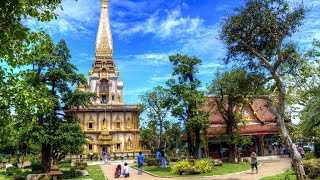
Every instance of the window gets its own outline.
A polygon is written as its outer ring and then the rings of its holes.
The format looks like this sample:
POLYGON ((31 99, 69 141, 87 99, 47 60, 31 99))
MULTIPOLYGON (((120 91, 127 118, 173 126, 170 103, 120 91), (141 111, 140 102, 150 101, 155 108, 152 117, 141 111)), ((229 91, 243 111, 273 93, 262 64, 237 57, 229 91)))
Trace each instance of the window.
POLYGON ((92 144, 89 144, 89 150, 92 150, 93 148, 92 144))
POLYGON ((120 122, 117 122, 116 124, 116 128, 120 129, 120 122))
POLYGON ((93 129, 93 123, 89 123, 89 129, 93 129))
POLYGON ((105 104, 106 104, 106 96, 104 94, 102 97, 102 103, 105 104))
POLYGON ((120 146, 121 148, 120 144, 117 144, 117 148, 115 149, 120 150, 120 146))
POLYGON ((112 95, 112 100, 114 100, 114 95, 112 95))

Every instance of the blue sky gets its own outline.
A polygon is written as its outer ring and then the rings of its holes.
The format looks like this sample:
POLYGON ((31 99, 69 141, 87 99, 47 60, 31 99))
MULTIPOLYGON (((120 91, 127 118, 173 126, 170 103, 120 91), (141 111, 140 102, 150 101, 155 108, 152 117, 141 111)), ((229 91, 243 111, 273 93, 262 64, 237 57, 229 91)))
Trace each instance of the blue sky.
MULTIPOLYGON (((173 55, 177 53, 186 54, 190 56, 195 56, 203 60, 203 64, 199 68, 199 73, 198 77, 202 82, 204 87, 211 80, 216 69, 224 66, 221 61, 225 53, 225 49, 221 42, 217 39, 220 23, 225 14, 232 12, 233 8, 243 5, 243 1, 229 0, 116 0, 109 0, 109 9, 114 50, 114 59, 116 66, 120 72, 120 79, 124 81, 124 99, 126 104, 129 104, 140 101, 138 95, 145 91, 149 90, 158 85, 165 85, 166 80, 171 77, 172 67, 168 59, 168 55, 173 55)), ((62 4, 63 10, 57 10, 58 19, 50 22, 41 23, 33 19, 28 19, 27 24, 34 29, 41 27, 52 36, 56 43, 61 39, 65 39, 72 54, 72 62, 79 68, 79 72, 87 76, 94 60, 94 54, 96 34, 98 26, 100 9, 100 0, 64 0, 62 4)), ((304 24, 300 29, 291 39, 297 41, 303 46, 309 46, 314 38, 320 39, 320 1, 316 0, 305 0, 304 3, 311 9, 308 13, 304 24)), ((294 0, 293 3, 302 2, 299 0, 294 0)))

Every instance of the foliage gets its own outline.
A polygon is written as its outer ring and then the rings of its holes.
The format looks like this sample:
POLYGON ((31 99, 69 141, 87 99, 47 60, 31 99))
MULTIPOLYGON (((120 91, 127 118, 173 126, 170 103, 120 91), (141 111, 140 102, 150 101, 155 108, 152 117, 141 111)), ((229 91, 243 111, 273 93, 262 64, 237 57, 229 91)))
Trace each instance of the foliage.
POLYGON ((170 91, 171 95, 168 101, 168 105, 171 109, 171 114, 181 120, 182 120, 185 127, 187 137, 188 145, 188 150, 191 155, 197 157, 199 153, 201 142, 201 133, 206 131, 210 124, 208 118, 209 114, 204 108, 206 97, 203 91, 199 90, 201 86, 201 81, 195 77, 198 71, 197 67, 202 61, 195 57, 191 57, 184 55, 178 54, 174 56, 169 56, 169 60, 174 64, 172 76, 176 78, 172 78, 167 81, 167 85, 170 87, 170 91))
MULTIPOLYGON (((153 122, 160 134, 154 137, 159 137, 159 142, 156 138, 154 141, 158 142, 156 147, 158 148, 163 147, 163 123, 167 120, 169 112, 167 106, 166 108, 166 103, 169 96, 170 95, 168 90, 163 88, 162 86, 156 86, 152 91, 148 92, 145 92, 139 96, 142 102, 142 105, 149 120, 153 122)), ((156 149, 149 144, 148 141, 143 142, 148 146, 148 148, 152 150, 156 149)))
POLYGON ((0 27, 1 31, 0 38, 0 95, 0 132, 2 136, 0 136, 0 146, 11 147, 14 138, 7 126, 11 123, 13 114, 11 112, 12 108, 17 109, 23 107, 23 108, 34 109, 35 105, 33 100, 37 99, 39 93, 29 93, 24 88, 23 84, 25 84, 24 80, 21 79, 19 71, 14 71, 15 68, 19 69, 27 63, 27 57, 30 50, 30 44, 34 43, 38 38, 38 36, 31 32, 24 22, 27 19, 33 18, 39 21, 49 21, 52 19, 57 17, 54 11, 60 7, 61 0, 50 0, 46 1, 38 0, 27 1, 11 0, 1 0, 0 23, 0 27), (24 101, 28 101, 28 107, 19 106, 20 103, 24 103, 24 101))
POLYGON ((184 160, 180 161, 174 164, 171 168, 171 172, 175 174, 180 174, 180 171, 185 168, 192 168, 192 164, 187 160, 184 160))
MULTIPOLYGON (((182 150, 180 149, 184 149, 184 143, 181 138, 177 138, 177 137, 181 137, 184 132, 183 130, 180 122, 168 122, 168 121, 164 123, 164 130, 165 128, 164 138, 166 146, 166 150, 170 156, 173 156, 177 149, 182 150), (169 153, 170 152, 172 153, 169 153)), ((170 159, 168 158, 167 158, 168 160, 170 159)))
POLYGON ((212 164, 212 161, 208 159, 197 159, 194 164, 194 168, 198 169, 199 171, 200 169, 200 173, 208 173, 212 171, 213 171, 214 167, 214 161, 212 164))
POLYGON ((157 164, 157 162, 155 158, 146 158, 145 157, 144 162, 147 166, 156 166, 157 164))
POLYGON ((114 154, 114 160, 117 160, 117 157, 115 153, 114 154))
POLYGON ((13 179, 14 180, 23 180, 27 179, 27 174, 25 173, 20 173, 22 172, 14 174, 13 179))
POLYGON ((307 160, 314 159, 315 157, 314 152, 306 152, 305 155, 304 159, 307 160))
MULTIPOLYGON (((86 83, 84 76, 76 73, 77 69, 70 61, 71 56, 64 40, 59 41, 57 45, 54 44, 49 36, 42 31, 38 33, 39 40, 31 46, 31 50, 28 56, 28 64, 33 68, 21 71, 24 80, 23 89, 30 94, 37 94, 37 98, 26 100, 18 106, 27 107, 29 103, 37 105, 34 109, 23 108, 15 109, 19 119, 16 123, 22 130, 22 135, 41 146, 42 160, 42 171, 45 172, 49 171, 52 156, 55 163, 64 158, 67 153, 79 153, 82 149, 82 145, 86 142, 86 138, 88 138, 77 123, 79 121, 72 117, 66 117, 61 111, 61 104, 63 100, 67 101, 71 96, 71 92, 69 85, 86 83)), ((86 101, 83 101, 81 105, 91 102, 88 96, 86 96, 86 101)))
POLYGON ((7 167, 6 170, 6 175, 10 176, 11 175, 21 173, 21 170, 18 168, 14 166, 9 166, 11 167, 7 167))
POLYGON ((240 129, 245 127, 245 125, 249 117, 247 117, 243 114, 247 107, 251 104, 253 99, 247 97, 251 97, 254 95, 260 95, 263 91, 263 85, 264 83, 263 76, 254 72, 249 72, 245 69, 241 67, 235 67, 230 70, 226 70, 221 72, 218 71, 215 75, 215 79, 212 80, 211 84, 207 87, 209 94, 213 95, 212 100, 210 103, 213 109, 216 109, 217 113, 223 118, 225 127, 225 131, 223 136, 225 137, 229 146, 230 151, 229 156, 229 162, 235 162, 237 150, 235 147, 245 145, 249 142, 249 138, 245 136, 241 136, 240 129))
POLYGON ((265 76, 265 79, 273 79, 275 94, 277 97, 277 109, 271 109, 277 116, 277 121, 284 139, 287 145, 290 149, 295 159, 294 164, 298 179, 304 179, 305 174, 301 160, 297 151, 294 146, 290 137, 287 132, 284 121, 285 119, 285 111, 286 87, 283 78, 283 74, 295 76, 292 72, 299 71, 301 65, 299 55, 297 51, 296 44, 290 41, 284 41, 294 34, 302 24, 305 17, 306 8, 302 5, 298 4, 294 7, 290 7, 289 3, 284 0, 247 0, 244 7, 235 9, 235 12, 227 16, 222 23, 220 35, 220 39, 223 41, 227 48, 227 55, 226 62, 234 61, 244 65, 249 68, 259 71, 265 76))
POLYGON ((12 155, 10 154, 9 153, 6 157, 6 158, 8 161, 8 163, 10 163, 12 158, 12 155))
POLYGON ((320 159, 308 159, 310 160, 305 160, 303 161, 304 165, 304 169, 308 177, 313 179, 320 175, 319 166, 320 168, 320 159))

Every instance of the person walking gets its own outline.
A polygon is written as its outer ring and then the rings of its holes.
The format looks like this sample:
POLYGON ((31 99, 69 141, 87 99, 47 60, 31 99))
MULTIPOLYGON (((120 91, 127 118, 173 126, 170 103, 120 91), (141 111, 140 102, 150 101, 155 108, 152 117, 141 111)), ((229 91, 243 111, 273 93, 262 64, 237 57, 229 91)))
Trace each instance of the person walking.
POLYGON ((166 168, 166 162, 167 164, 166 159, 166 155, 164 147, 161 152, 162 161, 161 168, 166 168))
POLYGON ((250 154, 251 159, 251 163, 252 173, 252 175, 255 167, 256 169, 256 174, 258 174, 257 159, 257 155, 254 149, 251 150, 251 156, 250 154))
POLYGON ((142 168, 144 161, 144 156, 143 156, 141 151, 140 150, 138 157, 138 174, 142 174, 142 168))

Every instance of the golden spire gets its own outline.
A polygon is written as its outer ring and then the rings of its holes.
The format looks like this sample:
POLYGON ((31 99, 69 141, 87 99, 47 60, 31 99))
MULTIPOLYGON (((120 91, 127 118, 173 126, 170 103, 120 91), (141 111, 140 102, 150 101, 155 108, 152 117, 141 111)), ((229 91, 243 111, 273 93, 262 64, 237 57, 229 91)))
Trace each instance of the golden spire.
POLYGON ((96 58, 99 57, 104 57, 112 59, 113 53, 113 49, 112 36, 111 32, 109 16, 108 9, 108 0, 101 0, 101 9, 99 25, 96 40, 96 48, 95 50, 96 54, 96 58))

